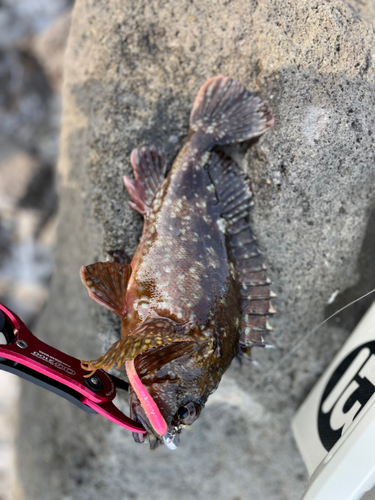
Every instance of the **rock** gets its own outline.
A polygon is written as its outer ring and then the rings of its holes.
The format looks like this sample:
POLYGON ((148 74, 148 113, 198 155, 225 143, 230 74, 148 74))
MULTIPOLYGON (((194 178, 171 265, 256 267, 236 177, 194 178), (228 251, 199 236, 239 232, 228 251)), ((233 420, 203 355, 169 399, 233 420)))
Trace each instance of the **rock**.
MULTIPOLYGON (((0 6, 0 142, 4 137, 7 142, 15 147, 37 156, 42 163, 52 165, 56 163, 60 122, 60 100, 59 95, 62 76, 62 67, 63 53, 69 28, 69 17, 71 0, 57 0, 53 2, 46 0, 16 0, 2 2, 0 6), (53 23, 53 30, 47 29, 53 23)), ((4 156, 0 151, 0 160, 4 156)))
MULTIPOLYGON (((276 119, 274 127, 245 155, 240 147, 230 149, 251 177, 256 201, 250 218, 278 297, 275 305, 279 312, 271 321, 276 331, 269 340, 277 349, 253 353, 261 366, 232 364, 224 382, 192 429, 184 433, 180 450, 174 453, 162 448, 151 454, 147 446, 136 445, 129 433, 97 416, 86 414, 42 389, 26 386, 23 391, 18 449, 20 472, 26 498, 86 500, 106 496, 110 498, 216 499, 263 498, 270 500, 298 499, 308 476, 289 430, 292 415, 350 332, 349 324, 329 322, 287 359, 280 361, 294 345, 327 315, 328 300, 337 289, 340 293, 330 308, 347 298, 353 288, 359 296, 368 291, 364 263, 372 262, 373 247, 363 245, 374 232, 374 97, 374 8, 351 1, 296 0, 279 3, 236 1, 150 3, 142 0, 107 1, 77 0, 73 13, 71 33, 67 51, 63 125, 60 161, 60 218, 52 296, 34 333, 57 347, 83 359, 96 356, 119 336, 119 324, 113 316, 89 300, 79 278, 79 266, 104 259, 106 251, 123 247, 130 255, 135 250, 142 228, 142 218, 129 207, 121 175, 132 175, 128 153, 138 144, 153 143, 165 150, 170 163, 187 136, 189 111, 198 88, 210 77, 219 73, 235 77, 270 101, 276 119)), ((352 309, 352 327, 363 311, 352 309)))
POLYGON ((1 402, 0 409, 0 454, 1 458, 0 467, 0 486, 1 498, 4 500, 22 500, 22 494, 19 488, 14 465, 16 458, 15 448, 14 444, 17 432, 17 411, 16 411, 20 393, 20 380, 9 373, 1 372, 0 397, 1 402))
POLYGON ((5 159, 0 165, 0 208, 4 210, 8 209, 13 209, 19 205, 26 196, 30 185, 33 179, 39 174, 42 167, 33 157, 23 152, 17 151, 5 159))
POLYGON ((44 68, 55 92, 60 92, 63 78, 63 66, 64 56, 71 20, 71 11, 69 10, 60 15, 54 23, 45 31, 33 40, 33 51, 44 68))
POLYGON ((48 295, 48 283, 52 269, 52 248, 53 222, 51 217, 50 224, 44 222, 50 218, 50 213, 54 206, 53 186, 47 169, 31 156, 16 149, 0 165, 0 301, 17 311, 19 315, 23 316, 24 321, 32 321, 40 313, 48 295))
POLYGON ((70 17, 69 0, 58 0, 54 2, 17 0, 13 2, 2 2, 0 9, 0 48, 0 288, 0 300, 15 308, 27 320, 32 321, 39 313, 46 299, 48 282, 52 266, 51 248, 53 244, 56 205, 55 180, 55 166, 58 150, 58 139, 60 124, 60 85, 62 77, 63 55, 69 28, 70 17))
POLYGON ((0 7, 0 47, 5 50, 12 48, 26 37, 30 37, 38 34, 46 30, 65 9, 71 4, 71 0, 55 0, 51 2, 48 0, 5 0, 0 7))

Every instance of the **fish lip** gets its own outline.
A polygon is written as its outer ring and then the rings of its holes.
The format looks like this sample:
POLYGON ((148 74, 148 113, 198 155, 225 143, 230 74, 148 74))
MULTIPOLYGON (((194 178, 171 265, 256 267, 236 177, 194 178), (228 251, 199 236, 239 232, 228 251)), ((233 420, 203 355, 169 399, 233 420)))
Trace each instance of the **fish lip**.
MULTIPOLYGON (((140 422, 143 426, 147 432, 148 439, 149 439, 151 448, 155 448, 156 446, 151 443, 157 444, 154 442, 156 441, 160 444, 164 443, 167 448, 171 450, 175 450, 179 447, 180 443, 180 432, 181 430, 179 426, 173 425, 168 426, 167 432, 162 436, 156 433, 149 421, 145 415, 141 415, 139 410, 143 411, 142 407, 138 408, 137 417, 140 422)), ((144 435, 142 434, 140 440, 136 439, 137 442, 144 443, 144 435)))
MULTIPOLYGON (((136 413, 137 418, 147 432, 147 436, 150 443, 150 446, 153 450, 153 448, 158 446, 159 445, 154 446, 152 445, 156 440, 159 444, 163 443, 163 436, 160 436, 153 428, 147 417, 144 413, 144 411, 142 407, 141 406, 136 409, 138 410, 136 413), (143 415, 140 414, 142 411, 143 415)), ((139 441, 140 442, 144 442, 144 439, 139 441)), ((145 435, 140 435, 144 438, 145 435)))
POLYGON ((155 435, 156 438, 160 437, 159 436, 155 431, 146 416, 142 416, 139 414, 137 414, 137 417, 140 422, 147 432, 147 434, 151 433, 155 435))

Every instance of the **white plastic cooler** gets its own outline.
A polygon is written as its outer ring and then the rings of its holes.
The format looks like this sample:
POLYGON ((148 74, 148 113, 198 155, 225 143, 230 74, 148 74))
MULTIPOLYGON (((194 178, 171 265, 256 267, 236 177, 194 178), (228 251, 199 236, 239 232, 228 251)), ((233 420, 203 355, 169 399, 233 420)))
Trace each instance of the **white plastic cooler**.
POLYGON ((311 476, 303 496, 303 500, 375 500, 375 303, 374 303, 313 389, 298 411, 292 423, 292 429, 300 451, 311 476))

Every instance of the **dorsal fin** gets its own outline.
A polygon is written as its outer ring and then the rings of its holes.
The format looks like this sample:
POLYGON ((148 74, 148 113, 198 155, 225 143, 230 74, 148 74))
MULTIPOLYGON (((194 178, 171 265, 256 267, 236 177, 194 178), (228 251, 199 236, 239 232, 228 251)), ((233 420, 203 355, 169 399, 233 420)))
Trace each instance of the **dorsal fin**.
POLYGON ((228 250, 230 258, 235 266, 236 276, 240 286, 240 292, 242 299, 242 316, 240 338, 240 349, 244 352, 248 352, 250 346, 265 346, 263 335, 271 329, 265 316, 276 312, 270 303, 270 299, 276 296, 270 289, 270 281, 267 275, 258 250, 255 238, 246 219, 251 203, 252 194, 246 176, 233 160, 220 153, 213 152, 211 156, 209 170, 222 211, 222 217, 225 221, 228 238, 228 250))
POLYGON ((261 261, 260 253, 257 248, 255 239, 252 234, 249 223, 244 219, 238 221, 231 229, 229 252, 237 270, 237 278, 240 284, 240 292, 242 299, 242 320, 240 336, 240 347, 243 352, 247 352, 252 346, 265 346, 264 335, 272 330, 267 320, 267 316, 276 312, 269 300, 277 296, 270 289, 270 280, 267 276, 266 269, 261 261))
POLYGON ((124 183, 133 201, 128 202, 133 208, 143 215, 151 205, 155 195, 165 178, 167 166, 163 155, 155 146, 145 146, 134 149, 131 154, 131 162, 134 173, 134 180, 124 175, 124 183))
POLYGON ((112 262, 99 262, 88 266, 82 266, 80 273, 82 281, 88 290, 89 296, 97 302, 118 315, 123 318, 126 316, 126 294, 127 286, 132 270, 131 265, 112 262))
MULTIPOLYGON (((249 185, 249 181, 244 173, 234 161, 221 153, 212 152, 209 165, 209 173, 213 182, 218 199, 222 209, 222 216, 226 223, 227 229, 230 229, 239 220, 247 216, 250 206, 250 202, 252 195, 249 185)), ((255 241, 254 237, 251 241, 255 241)))

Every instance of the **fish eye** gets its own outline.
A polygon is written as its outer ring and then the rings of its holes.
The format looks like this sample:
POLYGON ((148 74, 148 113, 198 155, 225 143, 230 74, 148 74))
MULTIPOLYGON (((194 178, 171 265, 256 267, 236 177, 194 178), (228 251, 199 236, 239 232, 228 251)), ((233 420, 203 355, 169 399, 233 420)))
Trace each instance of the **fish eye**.
POLYGON ((179 420, 188 425, 192 423, 195 419, 196 413, 195 405, 191 402, 186 405, 178 409, 177 414, 179 420))
POLYGON ((180 420, 183 420, 187 418, 190 414, 190 412, 188 408, 186 407, 180 407, 178 411, 178 416, 180 420))

